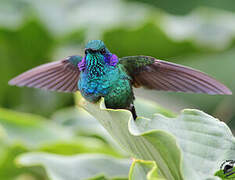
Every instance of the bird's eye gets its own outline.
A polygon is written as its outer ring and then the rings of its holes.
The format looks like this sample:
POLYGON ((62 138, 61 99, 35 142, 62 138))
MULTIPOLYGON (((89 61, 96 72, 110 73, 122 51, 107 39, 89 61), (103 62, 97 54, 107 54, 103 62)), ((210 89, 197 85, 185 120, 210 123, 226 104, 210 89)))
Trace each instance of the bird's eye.
POLYGON ((106 54, 106 52, 104 48, 100 50, 101 54, 106 54))
POLYGON ((85 54, 88 54, 88 49, 86 49, 85 52, 85 54))

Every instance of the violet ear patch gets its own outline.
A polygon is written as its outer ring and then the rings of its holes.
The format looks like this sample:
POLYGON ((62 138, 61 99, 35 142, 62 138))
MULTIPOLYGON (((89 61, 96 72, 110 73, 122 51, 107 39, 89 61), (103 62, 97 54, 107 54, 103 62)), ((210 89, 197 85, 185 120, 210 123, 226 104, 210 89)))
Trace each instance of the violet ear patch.
POLYGON ((114 54, 112 54, 112 56, 110 58, 109 64, 112 66, 116 66, 116 65, 118 62, 118 57, 114 54))
POLYGON ((83 57, 81 62, 79 64, 78 62, 78 67, 80 71, 81 71, 85 70, 85 57, 83 57))

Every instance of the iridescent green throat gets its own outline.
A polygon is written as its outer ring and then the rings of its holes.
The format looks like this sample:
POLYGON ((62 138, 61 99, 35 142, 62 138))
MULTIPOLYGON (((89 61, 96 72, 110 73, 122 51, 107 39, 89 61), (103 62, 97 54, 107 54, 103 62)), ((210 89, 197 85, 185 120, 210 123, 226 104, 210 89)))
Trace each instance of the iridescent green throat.
POLYGON ((97 54, 87 54, 86 57, 86 70, 87 74, 91 77, 98 77, 104 74, 105 59, 103 55, 99 53, 95 53, 97 54))

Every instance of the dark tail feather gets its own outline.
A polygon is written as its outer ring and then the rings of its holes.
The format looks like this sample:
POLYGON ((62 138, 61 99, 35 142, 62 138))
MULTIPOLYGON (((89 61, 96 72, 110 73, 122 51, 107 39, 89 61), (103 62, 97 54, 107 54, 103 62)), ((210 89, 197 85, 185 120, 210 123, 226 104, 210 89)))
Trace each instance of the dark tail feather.
POLYGON ((131 112, 134 120, 136 120, 137 116, 135 108, 133 104, 131 104, 131 112))

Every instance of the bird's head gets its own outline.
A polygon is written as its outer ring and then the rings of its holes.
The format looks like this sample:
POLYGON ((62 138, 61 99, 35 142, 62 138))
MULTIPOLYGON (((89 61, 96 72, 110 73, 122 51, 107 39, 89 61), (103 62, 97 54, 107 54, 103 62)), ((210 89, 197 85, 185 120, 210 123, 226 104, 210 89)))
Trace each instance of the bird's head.
POLYGON ((88 54, 100 54, 105 55, 110 53, 108 49, 106 47, 103 41, 99 40, 92 40, 90 41, 86 44, 85 51, 86 56, 88 54))
POLYGON ((106 47, 103 41, 99 40, 92 40, 88 42, 85 47, 85 56, 83 60, 79 65, 80 70, 84 70, 86 66, 87 67, 89 71, 95 67, 100 66, 100 67, 105 65, 106 64, 110 65, 111 66, 116 66, 116 65, 118 62, 118 57, 114 54, 111 53, 106 47))

